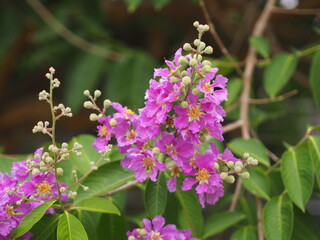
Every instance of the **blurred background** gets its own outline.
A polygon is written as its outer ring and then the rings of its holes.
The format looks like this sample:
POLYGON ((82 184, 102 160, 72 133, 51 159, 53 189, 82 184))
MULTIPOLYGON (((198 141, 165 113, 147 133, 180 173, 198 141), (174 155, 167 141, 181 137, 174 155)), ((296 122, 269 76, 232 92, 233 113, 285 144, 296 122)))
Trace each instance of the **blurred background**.
MULTIPOLYGON (((0 6, 0 152, 8 154, 31 153, 42 143, 49 140, 46 136, 32 134, 31 130, 38 121, 50 120, 49 106, 45 103, 38 101, 38 93, 44 89, 48 89, 49 82, 44 76, 51 65, 57 70, 55 75, 61 82, 60 88, 55 91, 56 104, 62 102, 73 109, 74 117, 70 119, 64 119, 58 122, 57 141, 67 141, 78 134, 85 133, 95 134, 95 123, 90 122, 88 118, 90 111, 83 109, 83 90, 101 89, 104 97, 136 109, 143 107, 144 93, 152 76, 153 68, 162 66, 164 58, 170 59, 176 50, 186 42, 194 41, 197 33, 192 24, 195 20, 205 23, 202 11, 197 0, 86 0, 52 1, 26 0, 20 1, 2 0, 0 6)), ((295 144, 305 130, 307 124, 319 124, 319 115, 312 100, 308 78, 311 61, 311 57, 302 57, 294 74, 291 83, 287 85, 284 93, 297 88, 299 94, 282 102, 265 105, 254 105, 250 111, 251 124, 262 140, 275 152, 280 151, 283 141, 295 144)), ((218 33, 234 58, 242 64, 248 48, 248 38, 265 2, 264 0, 206 0, 206 6, 218 33)), ((269 22, 265 35, 271 47, 271 53, 275 54, 284 51, 293 51, 319 42, 320 17, 315 14, 306 15, 274 14, 269 22)), ((231 81, 241 84, 241 80, 228 61, 224 57, 210 34, 206 34, 204 42, 214 47, 214 53, 210 59, 231 81)), ((255 98, 267 97, 262 87, 262 71, 257 70, 254 77, 253 92, 255 98)), ((320 0, 302 0, 296 3, 298 8, 320 8, 320 0)), ((236 108, 228 114, 227 122, 237 119, 239 113, 236 108)), ((240 134, 236 131, 226 136, 227 140, 240 134)), ((238 99, 239 92, 235 92, 234 102, 238 99)))

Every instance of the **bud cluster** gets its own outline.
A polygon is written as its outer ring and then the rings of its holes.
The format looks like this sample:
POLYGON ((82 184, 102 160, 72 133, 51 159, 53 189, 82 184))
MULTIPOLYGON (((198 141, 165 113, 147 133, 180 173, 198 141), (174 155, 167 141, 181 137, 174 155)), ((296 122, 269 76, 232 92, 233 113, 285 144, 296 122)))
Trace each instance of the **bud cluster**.
POLYGON ((85 90, 83 94, 87 97, 89 98, 89 100, 84 102, 83 106, 87 109, 91 109, 96 111, 99 113, 97 114, 95 113, 91 113, 89 117, 90 121, 96 121, 100 118, 104 116, 105 116, 106 110, 111 106, 111 102, 109 99, 105 99, 103 103, 103 107, 101 110, 96 103, 96 101, 101 95, 101 91, 99 90, 95 90, 93 96, 91 95, 89 90, 85 90))

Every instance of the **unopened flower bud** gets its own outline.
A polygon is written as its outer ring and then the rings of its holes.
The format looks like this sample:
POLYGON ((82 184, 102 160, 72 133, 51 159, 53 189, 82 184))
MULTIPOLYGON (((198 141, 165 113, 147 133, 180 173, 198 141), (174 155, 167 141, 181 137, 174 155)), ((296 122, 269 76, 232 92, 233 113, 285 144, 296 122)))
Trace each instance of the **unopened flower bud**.
POLYGON ((201 51, 206 47, 206 44, 205 43, 201 41, 198 47, 198 50, 201 51))
POLYGON ((227 166, 221 166, 220 169, 221 172, 228 172, 229 170, 227 166))
POLYGON ((50 67, 49 70, 51 74, 54 74, 55 73, 55 69, 52 67, 50 67))
POLYGON ((56 169, 57 173, 56 171, 57 175, 58 176, 62 176, 64 171, 63 169, 59 167, 59 168, 56 169))
POLYGON ((209 73, 211 70, 211 66, 207 65, 205 65, 202 67, 202 71, 205 73, 209 73))
POLYGON ((182 101, 181 103, 181 107, 185 109, 187 108, 189 104, 188 103, 187 101, 182 101))
POLYGON ((193 89, 192 90, 192 94, 194 95, 198 95, 200 93, 199 89, 195 88, 193 89))
POLYGON ((62 148, 68 148, 68 143, 64 142, 62 144, 62 148))
POLYGON ((196 60, 198 61, 196 62, 201 62, 202 58, 203 57, 199 54, 196 54, 192 57, 196 60))
POLYGON ((177 83, 179 80, 177 77, 173 76, 171 76, 170 79, 170 83, 177 83))
POLYGON ((110 126, 114 127, 117 126, 117 120, 115 119, 111 119, 109 122, 110 126))
POLYGON ((207 65, 211 66, 212 65, 210 61, 206 60, 205 59, 202 63, 203 65, 207 65))
POLYGON ((246 159, 250 157, 250 154, 246 152, 246 153, 243 154, 243 158, 246 159))
POLYGON ((238 166, 237 165, 234 169, 234 170, 236 173, 240 173, 242 171, 242 167, 238 166))
POLYGON ((182 56, 183 57, 180 57, 178 61, 181 65, 186 64, 188 64, 188 61, 186 57, 182 56))
POLYGON ((193 24, 193 26, 197 28, 199 26, 199 22, 197 21, 196 20, 193 24))
POLYGON ((34 175, 41 172, 40 171, 38 168, 33 168, 32 173, 32 175, 34 175))
POLYGON ((20 200, 16 202, 16 206, 17 204, 19 206, 22 202, 22 200, 20 200))
POLYGON ((227 176, 227 178, 225 180, 227 183, 232 184, 235 182, 235 177, 232 175, 231 175, 227 176))
POLYGON ((237 161, 235 164, 235 167, 238 166, 242 168, 243 168, 243 163, 241 161, 237 161))
POLYGON ((111 105, 111 101, 109 99, 105 99, 103 103, 104 109, 106 109, 110 107, 111 105))
POLYGON ((61 187, 60 190, 61 194, 62 193, 66 192, 67 189, 65 187, 61 187))
POLYGON ((193 43, 194 43, 194 45, 198 47, 200 45, 201 41, 199 39, 195 39, 193 43))
POLYGON ((240 176, 245 179, 246 179, 250 178, 250 176, 249 172, 243 172, 243 174, 242 172, 240 176))
POLYGON ((160 149, 158 147, 154 147, 152 150, 153 153, 155 154, 159 154, 160 153, 160 149))
POLYGON ((89 187, 87 186, 83 186, 84 191, 88 191, 89 189, 89 187))
POLYGON ((185 70, 181 72, 181 75, 182 77, 189 76, 189 75, 188 71, 185 70))
POLYGON ((89 97, 90 95, 90 91, 88 90, 86 90, 83 92, 84 96, 89 97))
POLYGON ((138 240, 133 236, 129 236, 128 239, 129 240, 138 240))
POLYGON ((91 113, 89 117, 90 121, 97 121, 98 119, 98 118, 97 114, 93 113, 91 113))
POLYGON ((228 177, 228 173, 224 172, 223 171, 220 175, 220 177, 223 181, 224 180, 228 177))
POLYGON ((204 53, 207 54, 212 54, 213 52, 213 48, 211 46, 207 46, 204 50, 204 53))
POLYGON ((196 59, 192 58, 191 60, 190 58, 189 65, 192 66, 198 65, 196 64, 198 63, 196 59))
POLYGON ((206 25, 199 25, 198 29, 199 29, 200 32, 205 32, 209 30, 209 25, 205 24, 206 25))
POLYGON ((227 164, 228 168, 233 168, 234 166, 234 162, 232 161, 228 161, 227 164))
POLYGON ((186 51, 192 51, 192 48, 190 44, 189 43, 185 43, 183 46, 183 49, 186 51))
POLYGON ((95 98, 99 98, 101 95, 101 91, 99 90, 95 90, 94 92, 94 96, 95 98))
POLYGON ((47 73, 45 74, 46 78, 50 79, 51 78, 51 74, 49 73, 47 73))
POLYGON ((191 82, 191 78, 188 76, 186 76, 182 78, 182 83, 185 85, 189 85, 191 82))
POLYGON ((257 159, 254 159, 251 163, 252 166, 257 166, 259 163, 257 159))
POLYGON ((220 166, 219 165, 217 162, 214 162, 213 168, 217 170, 218 170, 220 166))

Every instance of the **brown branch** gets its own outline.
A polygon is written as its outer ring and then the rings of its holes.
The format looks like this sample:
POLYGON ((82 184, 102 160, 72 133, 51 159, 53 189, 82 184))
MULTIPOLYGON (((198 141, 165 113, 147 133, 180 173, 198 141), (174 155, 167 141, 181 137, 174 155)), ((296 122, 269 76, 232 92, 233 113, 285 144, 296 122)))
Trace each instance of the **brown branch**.
POLYGON ((241 191, 242 186, 242 182, 240 178, 239 178, 237 182, 233 198, 231 204, 229 208, 229 211, 234 211, 236 207, 237 203, 238 202, 241 191))
POLYGON ((299 8, 293 9, 288 9, 276 7, 275 6, 272 10, 272 13, 283 14, 301 15, 315 15, 320 14, 320 9, 297 9, 299 8))
POLYGON ((109 50, 103 47, 98 46, 89 42, 86 40, 81 38, 77 35, 72 32, 68 29, 55 18, 42 3, 37 0, 27 0, 27 2, 42 19, 45 22, 53 29, 62 37, 70 43, 84 50, 96 55, 106 58, 114 60, 117 60, 121 58, 121 55, 117 52, 109 50))
POLYGON ((203 13, 207 23, 208 24, 210 28, 210 32, 222 52, 226 57, 232 64, 235 69, 240 76, 244 75, 241 69, 237 64, 233 64, 234 60, 229 52, 223 43, 220 37, 217 32, 216 33, 215 27, 207 10, 207 8, 204 2, 204 0, 200 0, 199 3, 201 9, 203 13))
MULTIPOLYGON (((246 65, 243 76, 244 81, 243 92, 242 90, 241 100, 240 117, 243 121, 242 130, 242 135, 245 139, 250 138, 249 129, 248 113, 249 109, 249 100, 252 78, 256 60, 256 54, 255 50, 251 47, 249 48, 246 60, 246 65)), ((263 10, 254 27, 252 36, 261 36, 267 25, 267 22, 272 12, 275 2, 275 0, 268 0, 263 10)))
POLYGON ((260 240, 264 240, 263 224, 262 215, 263 208, 262 204, 262 200, 260 198, 256 197, 257 211, 258 227, 258 239, 260 240))
POLYGON ((233 130, 237 129, 241 127, 243 122, 241 120, 237 120, 239 121, 236 121, 232 123, 228 124, 224 126, 223 127, 224 133, 229 132, 233 130))
POLYGON ((130 181, 123 185, 109 192, 102 195, 99 196, 109 196, 121 191, 130 189, 131 188, 135 186, 139 183, 137 180, 132 180, 134 181, 130 181))
POLYGON ((270 103, 274 102, 281 101, 298 93, 298 91, 296 90, 292 90, 294 91, 291 91, 283 95, 277 97, 271 98, 255 99, 249 99, 249 103, 252 104, 263 104, 270 103))

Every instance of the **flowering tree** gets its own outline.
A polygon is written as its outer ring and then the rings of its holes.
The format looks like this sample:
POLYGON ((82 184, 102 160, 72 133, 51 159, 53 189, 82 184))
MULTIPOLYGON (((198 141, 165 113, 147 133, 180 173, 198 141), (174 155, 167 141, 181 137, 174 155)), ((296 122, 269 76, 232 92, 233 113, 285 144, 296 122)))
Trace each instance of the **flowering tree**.
MULTIPOLYGON (((59 87, 60 81, 54 77, 55 70, 52 66, 46 76, 50 83, 49 91, 44 90, 39 93, 39 100, 48 102, 51 113, 51 122, 41 120, 33 129, 33 133, 42 133, 50 137, 51 143, 36 150, 34 154, 26 159, 14 162, 0 174, 0 209, 0 239, 80 239, 177 240, 209 239, 231 227, 235 230, 227 236, 233 239, 304 239, 303 229, 310 239, 317 239, 319 231, 310 215, 306 213, 306 205, 313 191, 318 193, 320 150, 320 138, 312 133, 320 127, 308 126, 304 137, 294 146, 288 145, 280 159, 272 153, 250 132, 249 103, 280 101, 296 92, 277 96, 291 76, 300 56, 315 52, 311 69, 311 84, 318 85, 319 45, 293 53, 283 53, 269 58, 268 45, 262 35, 268 19, 274 8, 274 0, 268 0, 254 29, 244 71, 232 59, 232 63, 244 80, 237 88, 241 90, 239 117, 236 121, 222 126, 226 113, 223 104, 235 95, 236 87, 227 88, 228 78, 220 74, 219 69, 206 57, 214 51, 202 39, 204 33, 210 31, 227 57, 231 57, 218 36, 202 1, 200 3, 209 25, 193 22, 198 34, 193 43, 186 43, 176 51, 172 60, 165 60, 165 67, 155 69, 145 94, 144 107, 135 112, 120 103, 105 99, 100 108, 98 101, 102 91, 96 90, 91 94, 89 90, 83 91, 88 100, 84 102, 84 107, 93 111, 89 118, 97 123, 97 136, 81 135, 66 143, 57 143, 56 138, 56 122, 63 117, 72 117, 71 109, 61 103, 56 105, 53 98, 54 90, 59 87), (256 52, 268 60, 265 72, 265 89, 270 99, 249 99, 254 67, 257 60, 256 52), (130 216, 125 209, 125 192, 136 186, 143 193, 145 211, 138 216, 130 216), (242 137, 233 139, 224 147, 224 133, 241 127, 242 137), (230 191, 232 184, 237 181, 234 192, 230 191), (128 228, 128 223, 136 225, 128 228)), ((319 99, 318 91, 314 90, 315 101, 319 99)), ((233 109, 238 103, 234 102, 228 106, 233 109)))

